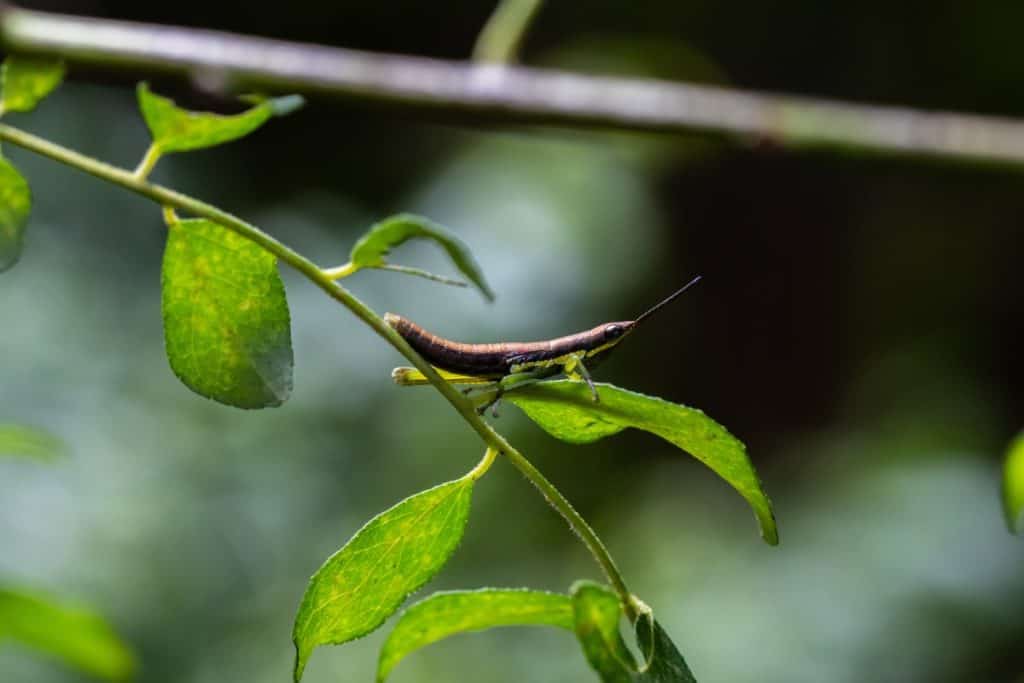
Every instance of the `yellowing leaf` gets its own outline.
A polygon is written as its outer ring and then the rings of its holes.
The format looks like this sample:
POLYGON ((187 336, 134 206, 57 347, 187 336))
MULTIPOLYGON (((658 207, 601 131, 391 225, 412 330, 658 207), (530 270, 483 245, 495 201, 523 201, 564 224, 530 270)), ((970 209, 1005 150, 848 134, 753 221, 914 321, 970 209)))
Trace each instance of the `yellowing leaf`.
POLYGON ((235 115, 223 115, 205 112, 194 112, 177 107, 172 100, 152 93, 147 83, 139 83, 137 93, 140 109, 153 138, 153 142, 160 153, 178 152, 205 148, 229 142, 245 136, 263 125, 269 118, 288 114, 302 106, 303 99, 296 95, 262 101, 246 111, 235 115))
POLYGON ((370 633, 377 628, 404 602, 408 595, 429 581, 444 565, 461 540, 469 512, 474 481, 470 475, 411 496, 373 519, 360 530, 316 572, 309 584, 295 619, 293 638, 296 649, 294 679, 299 682, 309 657, 315 647, 325 644, 341 644, 370 633))
POLYGON ((655 434, 693 455, 733 486, 750 504, 759 522, 763 539, 773 545, 778 543, 778 535, 771 504, 763 489, 743 444, 720 425, 699 410, 622 389, 608 384, 597 384, 600 401, 595 402, 587 385, 582 382, 564 380, 538 383, 506 394, 505 399, 518 406, 535 422, 553 436, 571 443, 589 443, 631 427, 655 434))
POLYGON ((64 74, 64 64, 57 60, 33 57, 13 56, 7 58, 0 67, 0 112, 8 111, 25 112, 30 111, 60 83, 64 74))
POLYGON ((22 252, 24 230, 28 220, 31 206, 31 193, 27 182, 10 162, 0 156, 0 272, 7 270, 16 263, 22 252))
POLYGON ((200 395, 240 408, 260 408, 280 405, 289 397, 292 386, 293 356, 290 333, 290 317, 283 284, 277 271, 276 258, 253 243, 213 222, 203 219, 190 219, 171 222, 163 261, 162 282, 162 305, 166 350, 172 369, 187 386, 200 395))
POLYGON ((542 625, 572 630, 574 622, 572 604, 568 596, 564 595, 523 589, 506 589, 486 588, 478 590, 441 592, 434 594, 412 606, 404 612, 382 648, 378 662, 377 682, 382 683, 401 659, 416 650, 456 634, 504 626, 542 625))
POLYGON ((42 596, 0 587, 0 646, 6 641, 13 641, 58 658, 69 666, 90 675, 112 681, 123 681, 130 678, 135 668, 135 661, 131 652, 102 618, 86 608, 61 604, 42 596))

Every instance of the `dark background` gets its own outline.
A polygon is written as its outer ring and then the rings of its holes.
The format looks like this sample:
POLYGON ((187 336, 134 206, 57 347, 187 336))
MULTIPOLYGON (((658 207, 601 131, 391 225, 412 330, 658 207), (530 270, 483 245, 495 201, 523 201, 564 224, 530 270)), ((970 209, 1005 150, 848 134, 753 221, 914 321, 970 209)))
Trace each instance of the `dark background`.
MULTIPOLYGON (((699 272, 706 280, 653 326, 632 337, 597 374, 606 381, 701 408, 744 440, 777 507, 782 545, 763 546, 742 500, 705 469, 647 434, 625 434, 585 448, 554 442, 507 407, 497 425, 558 484, 604 537, 636 592, 652 605, 703 681, 1007 681, 1024 673, 1024 550, 1005 530, 997 499, 1001 451, 1024 422, 1019 226, 1024 203, 1021 171, 873 155, 814 153, 706 138, 511 127, 470 118, 375 109, 352 101, 313 98, 305 109, 232 146, 163 159, 153 178, 239 213, 325 265, 343 261, 353 240, 375 220, 404 209, 423 213, 457 230, 472 246, 500 297, 489 307, 471 292, 388 274, 359 274, 351 287, 380 311, 397 311, 446 336, 475 341, 549 337, 634 315, 699 272)), ((280 681, 290 674, 290 623, 308 576, 368 518, 406 495, 462 473, 480 456, 478 440, 430 390, 398 390, 387 377, 400 358, 308 284, 286 271, 297 363, 295 397, 281 409, 250 414, 207 402, 180 386, 163 359, 159 312, 160 215, 154 206, 113 187, 6 146, 32 184, 36 200, 25 257, 0 288, 0 417, 45 426, 69 441, 73 457, 53 470, 6 464, 0 470, 0 572, 96 605, 139 651, 145 681, 280 681)), ((1013 116, 1024 115, 1021 3, 737 3, 693 1, 551 3, 539 15, 522 55, 530 64, 721 83, 738 87, 1013 116)), ((493 5, 485 2, 426 3, 394 0, 386 3, 40 2, 34 8, 227 30, 385 52, 465 58, 493 5)), ((511 467, 499 465, 479 488, 466 539, 435 587, 520 585, 563 591, 574 578, 598 574, 581 546, 511 467)), ((120 165, 133 167, 148 143, 130 88, 141 77, 187 106, 228 110, 230 102, 151 75, 72 69, 70 81, 18 125, 120 165)), ((452 640, 417 654, 397 668, 392 680, 587 681, 587 669, 569 634, 506 630, 452 640)), ((370 680, 383 631, 347 647, 319 650, 307 680, 370 680)), ((76 676, 42 660, 3 651, 3 680, 70 681, 76 676)), ((408 246, 395 260, 442 270, 448 266, 429 246, 408 246)))

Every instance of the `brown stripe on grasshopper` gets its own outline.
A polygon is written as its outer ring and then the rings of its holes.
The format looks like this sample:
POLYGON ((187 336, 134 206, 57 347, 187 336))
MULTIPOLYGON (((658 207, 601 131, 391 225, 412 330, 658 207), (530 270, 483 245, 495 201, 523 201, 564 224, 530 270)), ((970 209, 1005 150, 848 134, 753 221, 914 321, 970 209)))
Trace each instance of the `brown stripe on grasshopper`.
POLYGON ((383 317, 423 358, 436 367, 455 373, 497 379, 517 371, 551 363, 572 354, 581 354, 584 358, 599 350, 608 350, 633 328, 635 321, 626 321, 602 324, 586 331, 550 340, 531 342, 511 342, 484 344, 470 344, 448 340, 426 331, 422 327, 399 315, 388 313, 383 317))
MULTIPOLYGON (((452 341, 431 333, 404 317, 388 312, 383 319, 426 360, 435 367, 479 384, 480 379, 498 382, 498 398, 505 387, 504 379, 514 375, 519 379, 527 373, 535 380, 563 373, 573 378, 586 381, 596 402, 599 398, 588 371, 609 354, 619 342, 645 320, 679 296, 699 280, 699 276, 633 320, 604 323, 588 330, 545 341, 474 344, 452 341)), ((409 384, 420 383, 410 379, 410 371, 400 368, 392 375, 399 381, 409 384)), ((450 380, 459 384, 459 377, 450 380)))

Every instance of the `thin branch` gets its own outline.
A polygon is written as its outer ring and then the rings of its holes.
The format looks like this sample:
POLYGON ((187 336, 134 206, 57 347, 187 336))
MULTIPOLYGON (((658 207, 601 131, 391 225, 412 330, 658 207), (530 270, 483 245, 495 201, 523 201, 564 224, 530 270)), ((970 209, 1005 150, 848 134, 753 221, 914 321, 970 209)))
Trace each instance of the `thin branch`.
POLYGON ((554 509, 560 513, 589 550, 622 600, 627 615, 634 621, 639 614, 637 606, 608 550, 590 526, 554 485, 517 450, 477 414, 474 405, 449 383, 392 328, 383 319, 312 261, 246 221, 200 200, 139 178, 130 171, 105 163, 6 124, 0 123, 0 139, 34 152, 151 199, 167 211, 168 207, 209 219, 253 242, 296 270, 328 295, 346 307, 413 364, 459 413, 489 447, 503 454, 535 486, 554 509))
POLYGON ((543 0, 501 0, 481 32, 473 51, 473 57, 475 61, 505 64, 515 61, 521 45, 530 24, 543 4, 543 0))
POLYGON ((335 95, 399 107, 428 107, 487 115, 503 122, 549 123, 573 127, 599 127, 643 131, 706 131, 787 145, 851 149, 1024 164, 1024 124, 1018 120, 846 103, 821 99, 761 94, 748 91, 654 80, 588 76, 561 71, 458 62, 366 52, 258 38, 220 32, 53 14, 8 7, 0 11, 0 40, 7 49, 62 57, 72 62, 184 74, 199 79, 207 77, 239 90, 273 89, 335 95))

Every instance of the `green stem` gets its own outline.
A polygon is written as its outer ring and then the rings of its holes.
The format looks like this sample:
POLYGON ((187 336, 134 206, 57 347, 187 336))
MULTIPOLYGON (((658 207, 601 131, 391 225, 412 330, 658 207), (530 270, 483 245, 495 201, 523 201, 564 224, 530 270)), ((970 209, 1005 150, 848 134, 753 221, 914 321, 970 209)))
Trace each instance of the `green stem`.
POLYGON ((351 261, 336 267, 324 269, 322 271, 323 275, 332 280, 339 280, 351 276, 359 270, 359 266, 354 265, 351 261))
POLYGON ((543 4, 543 0, 501 0, 481 32, 473 51, 473 61, 506 64, 515 60, 529 25, 543 4))
POLYGON ((401 336, 370 308, 346 289, 338 284, 316 264, 250 223, 205 202, 139 178, 129 171, 92 158, 5 124, 0 124, 0 140, 4 140, 129 190, 152 200, 163 207, 170 207, 211 220, 251 241, 289 265, 363 321, 415 366, 458 412, 490 448, 505 454, 511 463, 535 486, 554 509, 560 513, 589 549, 622 600, 627 616, 634 620, 637 615, 636 604, 607 549, 593 530, 555 486, 518 451, 478 415, 473 404, 454 387, 443 379, 401 336))
POLYGON ((491 467, 499 452, 492 447, 488 446, 482 459, 466 476, 476 481, 482 477, 491 467))
POLYGON ((134 177, 140 180, 145 180, 149 175, 162 154, 158 146, 153 142, 147 150, 143 158, 133 173, 134 177))

